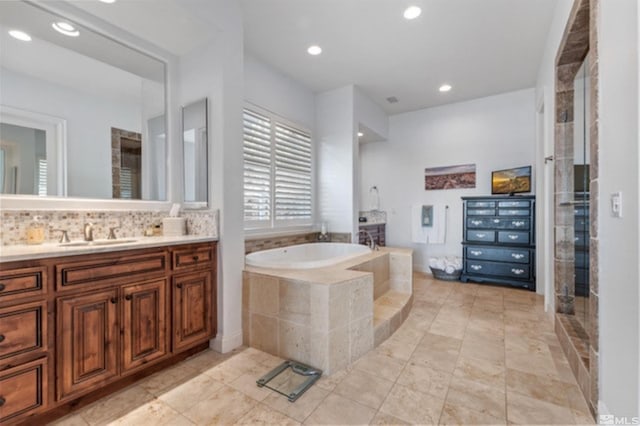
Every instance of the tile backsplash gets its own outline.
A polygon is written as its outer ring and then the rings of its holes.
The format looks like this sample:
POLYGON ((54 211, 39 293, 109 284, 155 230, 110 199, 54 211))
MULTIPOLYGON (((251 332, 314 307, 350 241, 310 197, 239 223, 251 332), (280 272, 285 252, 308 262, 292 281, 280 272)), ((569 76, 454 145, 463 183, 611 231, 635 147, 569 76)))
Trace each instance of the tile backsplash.
MULTIPOLYGON (((84 223, 91 222, 94 226, 94 235, 96 239, 107 238, 110 227, 120 226, 116 232, 117 238, 141 237, 148 227, 161 224, 163 218, 168 216, 168 212, 160 211, 60 211, 56 210, 28 211, 1 211, 0 240, 2 245, 26 244, 27 230, 36 216, 45 228, 45 242, 57 242, 61 236, 57 229, 67 230, 70 240, 78 240, 83 238, 82 230, 84 223)), ((187 218, 187 234, 192 235, 218 237, 218 210, 194 210, 181 212, 179 216, 187 218)))

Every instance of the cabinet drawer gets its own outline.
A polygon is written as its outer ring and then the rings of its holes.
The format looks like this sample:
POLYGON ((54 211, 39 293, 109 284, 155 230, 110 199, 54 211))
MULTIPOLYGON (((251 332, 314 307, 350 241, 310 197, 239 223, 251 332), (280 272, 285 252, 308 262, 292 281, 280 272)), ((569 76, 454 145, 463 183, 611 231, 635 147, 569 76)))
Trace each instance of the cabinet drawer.
POLYGON ((47 335, 46 331, 47 323, 46 319, 47 315, 47 303, 43 301, 0 309, 0 360, 4 360, 14 356, 29 352, 47 349, 47 335))
POLYGON ((4 402, 0 407, 0 423, 14 419, 22 415, 31 413, 45 406, 46 390, 46 379, 47 375, 46 368, 46 359, 42 359, 6 370, 0 373, 0 396, 4 402))
POLYGON ((30 268, 12 269, 0 271, 0 301, 12 300, 17 298, 43 294, 46 293, 46 267, 34 267, 30 268))
POLYGON ((496 248, 490 247, 466 247, 465 250, 467 259, 480 260, 486 260, 521 263, 528 264, 530 260, 530 251, 525 249, 496 248))
POLYGON ((491 242, 495 242, 495 231, 489 231, 471 230, 467 230, 467 240, 470 241, 491 242))
POLYGON ((530 210, 528 209, 499 209, 498 211, 498 215, 501 216, 519 216, 517 217, 526 216, 530 216, 530 210))
POLYGON ((529 244, 530 240, 530 233, 526 232, 501 231, 498 234, 498 240, 500 243, 517 244, 529 244))
POLYGON ((129 255, 100 259, 63 263, 56 265, 57 281, 58 289, 70 286, 93 283, 106 280, 124 280, 129 281, 134 278, 154 274, 163 275, 166 270, 167 260, 164 252, 158 252, 149 254, 135 255, 129 255))
POLYGON ((495 202, 493 201, 468 201, 466 205, 470 208, 494 208, 495 206, 495 202))
POLYGON ((201 266, 208 266, 214 258, 213 249, 211 245, 202 245, 189 248, 173 251, 172 257, 173 261, 173 270, 179 270, 201 266))
POLYGON ((499 201, 498 203, 498 207, 503 208, 529 208, 531 204, 529 200, 516 200, 512 201, 499 201))
POLYGON ((466 272, 472 274, 476 274, 500 276, 522 279, 530 279, 530 269, 529 265, 519 264, 516 265, 507 263, 488 262, 478 261, 467 261, 465 267, 466 272))
POLYGON ((472 229, 476 228, 479 229, 515 229, 530 230, 530 218, 520 218, 478 217, 471 217, 467 219, 467 228, 472 229))
POLYGON ((467 211, 467 215, 470 216, 494 216, 495 214, 495 209, 468 209, 467 211))

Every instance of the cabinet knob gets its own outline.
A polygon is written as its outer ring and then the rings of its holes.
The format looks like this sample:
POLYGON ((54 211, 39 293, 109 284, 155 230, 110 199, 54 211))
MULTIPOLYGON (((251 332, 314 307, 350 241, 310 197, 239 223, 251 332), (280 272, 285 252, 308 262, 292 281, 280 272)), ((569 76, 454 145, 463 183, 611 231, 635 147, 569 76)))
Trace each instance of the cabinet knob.
POLYGON ((125 300, 129 301, 132 300, 132 296, 133 295, 129 294, 125 296, 125 300))
POLYGON ((0 396, 0 407, 4 405, 6 401, 4 397, 0 396))
POLYGON ((199 256, 194 256, 192 257, 193 261, 197 262, 199 260, 199 256))
POLYGON ((0 335, 0 342, 3 342, 5 340, 5 336, 1 334, 0 335))
POLYGON ((6 287, 7 286, 3 283, 0 283, 0 291, 3 291, 6 287))
POLYGON ((183 284, 180 283, 179 285, 178 283, 176 287, 180 289, 183 287, 183 284))
POLYGON ((118 300, 117 296, 110 299, 110 300, 112 304, 116 304, 118 300))

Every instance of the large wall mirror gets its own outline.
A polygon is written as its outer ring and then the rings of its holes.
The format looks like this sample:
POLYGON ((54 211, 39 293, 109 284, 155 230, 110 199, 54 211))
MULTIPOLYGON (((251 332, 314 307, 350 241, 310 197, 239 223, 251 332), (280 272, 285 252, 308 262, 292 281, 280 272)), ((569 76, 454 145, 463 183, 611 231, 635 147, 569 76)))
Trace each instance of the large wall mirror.
POLYGON ((207 206, 208 196, 208 184, 207 180, 208 160, 208 130, 207 126, 208 120, 208 114, 207 99, 206 98, 186 105, 182 109, 184 174, 184 201, 187 206, 195 208, 207 206))
POLYGON ((86 197, 96 199, 167 200, 166 63, 33 4, 20 1, 0 2, 0 104, 0 187, 2 194, 26 194, 48 196, 86 197))

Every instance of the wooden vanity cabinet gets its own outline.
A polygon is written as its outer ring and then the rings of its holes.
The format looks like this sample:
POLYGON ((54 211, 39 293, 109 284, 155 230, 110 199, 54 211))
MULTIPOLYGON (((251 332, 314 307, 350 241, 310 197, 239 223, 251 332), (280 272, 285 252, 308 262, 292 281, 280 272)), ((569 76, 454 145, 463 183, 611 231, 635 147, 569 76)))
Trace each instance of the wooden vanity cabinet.
POLYGON ((0 346, 0 424, 31 423, 58 417, 78 404, 86 404, 94 395, 103 395, 106 387, 114 390, 205 347, 216 332, 216 242, 208 242, 147 249, 120 251, 21 262, 0 264, 0 278, 10 278, 10 302, 4 301, 0 290, 0 346), (30 297, 15 298, 16 292, 30 297), (47 281, 47 275, 55 278, 47 281))

